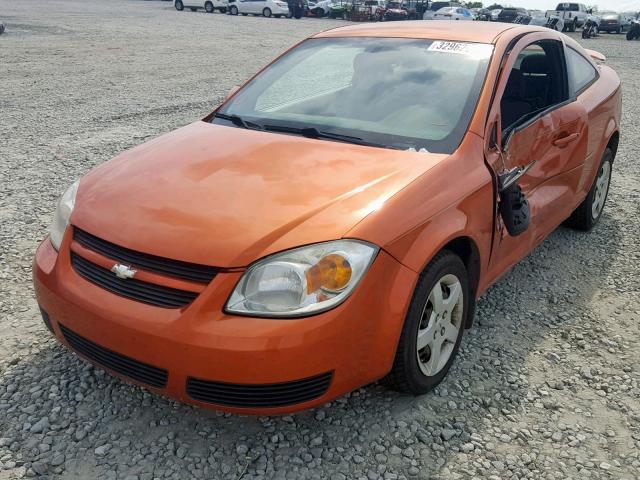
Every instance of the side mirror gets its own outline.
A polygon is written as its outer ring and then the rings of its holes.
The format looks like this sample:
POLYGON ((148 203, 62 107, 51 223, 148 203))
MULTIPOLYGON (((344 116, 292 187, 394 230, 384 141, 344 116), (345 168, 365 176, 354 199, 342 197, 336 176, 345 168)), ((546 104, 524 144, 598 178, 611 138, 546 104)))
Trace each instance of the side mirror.
POLYGON ((229 99, 233 94, 235 94, 240 87, 237 85, 230 89, 225 98, 225 101, 229 99))

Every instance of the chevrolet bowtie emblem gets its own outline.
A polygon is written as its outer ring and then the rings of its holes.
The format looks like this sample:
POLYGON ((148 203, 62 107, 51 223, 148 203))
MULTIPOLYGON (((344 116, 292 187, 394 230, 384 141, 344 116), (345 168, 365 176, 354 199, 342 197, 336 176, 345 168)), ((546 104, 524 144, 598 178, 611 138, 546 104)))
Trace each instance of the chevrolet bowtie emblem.
POLYGON ((118 278, 125 279, 130 279, 134 277, 137 271, 129 266, 124 265, 120 264, 116 264, 110 269, 118 278))

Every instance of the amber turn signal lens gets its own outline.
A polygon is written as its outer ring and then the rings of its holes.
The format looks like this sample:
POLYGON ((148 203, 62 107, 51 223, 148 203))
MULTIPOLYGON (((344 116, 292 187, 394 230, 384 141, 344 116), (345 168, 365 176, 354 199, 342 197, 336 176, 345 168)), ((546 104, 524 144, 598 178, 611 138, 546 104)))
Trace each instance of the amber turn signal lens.
POLYGON ((330 292, 338 292, 347 286, 352 276, 352 269, 348 260, 341 255, 337 254, 329 254, 321 259, 317 264, 313 266, 306 272, 307 286, 307 292, 310 293, 317 291, 321 288, 330 292))

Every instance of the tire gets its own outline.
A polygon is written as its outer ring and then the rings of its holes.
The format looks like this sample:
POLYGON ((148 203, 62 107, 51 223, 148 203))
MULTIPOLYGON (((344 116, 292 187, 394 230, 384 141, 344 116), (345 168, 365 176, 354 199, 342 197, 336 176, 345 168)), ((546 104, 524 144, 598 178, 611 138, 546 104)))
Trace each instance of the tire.
POLYGON ((175 3, 175 7, 177 11, 182 11, 184 10, 184 6, 182 2, 183 1, 177 0, 175 3))
POLYGON ((434 257, 419 278, 401 333, 392 370, 384 379, 385 383, 392 388, 401 392, 419 395, 429 392, 443 380, 450 368, 459 349, 464 330, 472 313, 475 301, 469 285, 467 271, 461 259, 451 252, 444 250, 434 257), (440 342, 439 352, 446 344, 446 352, 434 358, 432 348, 436 347, 440 342), (418 338, 426 342, 424 348, 418 348, 418 338), (447 303, 453 301, 452 292, 457 292, 455 304, 447 303), (440 291, 440 301, 437 301, 437 291, 440 291), (443 285, 451 286, 452 290, 443 287, 443 285), (448 291, 450 296, 442 298, 448 291), (442 318, 439 313, 435 317, 437 311, 442 312, 442 318), (439 302, 441 307, 433 307, 439 302))
POLYGON ((268 8, 264 8, 262 12, 262 14, 263 16, 268 18, 272 16, 272 11, 268 8))
POLYGON ((215 9, 214 8, 213 3, 208 1, 208 2, 205 3, 205 11, 208 13, 214 13, 215 9))
POLYGON ((238 15, 238 11, 237 6, 233 5, 232 5, 229 10, 230 14, 233 15, 238 15))
POLYGON ((604 209, 609 189, 614 156, 612 150, 607 148, 604 153, 596 177, 592 186, 584 201, 579 205, 566 222, 569 227, 584 231, 590 231, 598 222, 604 209))
POLYGON ((321 8, 316 8, 314 11, 315 16, 320 18, 323 17, 324 17, 324 13, 325 13, 323 9, 321 8))

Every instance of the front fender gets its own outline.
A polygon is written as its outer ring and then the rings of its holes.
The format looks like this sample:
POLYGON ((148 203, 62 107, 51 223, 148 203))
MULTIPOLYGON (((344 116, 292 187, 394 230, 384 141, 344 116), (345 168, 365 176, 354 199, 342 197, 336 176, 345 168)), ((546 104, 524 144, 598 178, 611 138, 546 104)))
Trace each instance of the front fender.
POLYGON ((350 231, 347 236, 363 239, 379 245, 405 266, 417 273, 422 272, 429 262, 443 247, 456 238, 467 237, 475 243, 480 259, 478 291, 484 291, 484 278, 490 255, 494 223, 495 197, 491 175, 484 161, 482 137, 469 132, 460 148, 455 153, 441 161, 388 200, 383 207, 372 213, 350 231))

